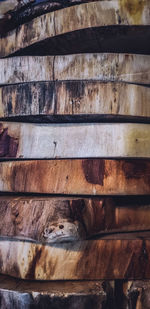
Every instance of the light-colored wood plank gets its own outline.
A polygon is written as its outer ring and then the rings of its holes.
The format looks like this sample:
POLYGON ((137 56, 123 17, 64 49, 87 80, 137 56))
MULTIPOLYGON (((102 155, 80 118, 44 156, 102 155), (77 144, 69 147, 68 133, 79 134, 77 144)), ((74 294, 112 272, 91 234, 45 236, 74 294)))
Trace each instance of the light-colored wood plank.
POLYGON ((105 83, 97 81, 64 81, 59 82, 34 82, 16 85, 11 85, 0 87, 0 118, 19 116, 49 116, 49 118, 55 121, 60 118, 62 119, 66 117, 70 117, 76 121, 78 117, 82 118, 81 122, 87 118, 85 117, 98 117, 98 123, 101 118, 106 120, 110 117, 116 119, 117 117, 121 117, 129 119, 138 117, 144 119, 146 122, 150 117, 150 88, 142 86, 123 83, 115 83, 111 82, 105 83))
MULTIPOLYGON (((42 285, 40 282, 24 281, 6 276, 0 275, 0 289, 1 309, 6 309, 6 305, 10 309, 30 309, 32 306, 34 309, 45 308, 43 309, 53 308, 58 309, 62 308, 69 309, 87 309, 87 303, 90 307, 91 303, 93 309, 101 309, 107 304, 113 302, 113 292, 114 286, 113 282, 109 281, 105 283, 102 281, 72 281, 42 282, 42 285), (105 287, 104 289, 103 284, 105 287)), ((108 309, 113 309, 112 305, 108 309)))
POLYGON ((99 158, 103 157, 108 158, 150 158, 150 124, 133 124, 125 123, 91 124, 37 124, 6 122, 0 122, 0 158, 18 158, 22 159, 51 158, 99 158))
POLYGON ((46 160, 10 162, 0 162, 0 173, 1 177, 0 182, 0 191, 11 192, 29 192, 38 193, 61 194, 95 195, 148 195, 150 191, 150 160, 115 160, 93 159, 86 159, 82 160, 46 160))
POLYGON ((1 214, 0 219, 0 236, 17 237, 27 239, 31 239, 43 242, 50 242, 48 243, 81 240, 98 235, 102 236, 116 232, 142 231, 150 229, 150 198, 144 197, 134 197, 120 199, 116 198, 73 198, 63 197, 59 198, 43 197, 11 197, 2 196, 0 199, 0 210, 1 214))
POLYGON ((15 57, 3 59, 0 59, 0 84, 11 84, 38 81, 77 80, 115 81, 119 81, 131 83, 150 84, 150 55, 112 54, 105 53, 105 54, 98 53, 100 54, 85 54, 61 56, 47 56, 43 57, 33 56, 15 57))
POLYGON ((6 2, 0 2, 0 12, 2 7, 3 14, 0 15, 0 35, 4 36, 7 32, 12 30, 29 21, 36 17, 52 11, 53 11, 77 4, 80 4, 86 2, 91 2, 95 0, 67 0, 63 1, 57 0, 53 1, 41 0, 3 0, 6 2))
POLYGON ((82 279, 86 280, 91 279, 127 279, 131 278, 138 279, 150 278, 150 266, 149 268, 150 259, 149 255, 150 249, 150 240, 144 240, 137 239, 133 240, 103 240, 83 241, 79 242, 50 245, 46 245, 36 244, 31 242, 2 240, 0 242, 0 273, 23 279, 48 280, 73 280, 82 279))
POLYGON ((150 25, 150 15, 149 11, 150 5, 149 0, 141 0, 143 1, 132 0, 132 3, 127 1, 101 1, 82 4, 74 6, 46 14, 38 17, 28 23, 21 26, 16 30, 9 32, 6 37, 1 38, 0 43, 0 53, 1 57, 7 56, 36 43, 42 42, 47 39, 52 38, 56 36, 68 33, 89 28, 94 28, 99 27, 119 25, 130 26, 134 25, 138 26, 140 25, 144 26, 150 25))

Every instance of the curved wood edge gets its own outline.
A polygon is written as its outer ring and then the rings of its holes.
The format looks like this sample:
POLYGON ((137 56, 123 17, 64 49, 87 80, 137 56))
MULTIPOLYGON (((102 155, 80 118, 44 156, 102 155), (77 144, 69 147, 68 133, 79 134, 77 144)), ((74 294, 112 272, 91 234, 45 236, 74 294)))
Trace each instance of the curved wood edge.
POLYGON ((122 279, 150 279, 150 273, 149 262, 150 256, 150 240, 143 240, 139 239, 129 240, 98 240, 59 244, 53 246, 37 244, 30 242, 2 240, 0 242, 0 273, 10 275, 14 277, 25 279, 36 280, 88 280, 103 279, 107 280, 122 279))
MULTIPOLYGON (((145 0, 138 2, 134 0, 131 5, 128 6, 124 1, 107 1, 109 2, 102 1, 87 3, 74 6, 46 14, 36 18, 32 21, 21 26, 16 30, 11 31, 4 37, 0 39, 0 56, 2 57, 10 55, 20 50, 28 47, 36 43, 44 42, 44 40, 56 37, 65 34, 74 32, 85 29, 89 29, 101 27, 112 26, 117 25, 132 26, 146 26, 150 25, 149 6, 150 5, 148 0, 145 0), (135 11, 135 6, 136 8, 136 14, 135 11)), ((65 49, 65 46, 61 46, 61 50, 65 49)), ((52 53, 54 54, 59 53, 58 52, 52 53)))
POLYGON ((0 59, 0 85, 29 82, 52 81, 69 81, 75 80, 79 81, 82 80, 108 81, 122 82, 142 84, 150 84, 150 56, 146 55, 126 54, 103 54, 82 54, 78 55, 56 56, 49 56, 41 57, 35 56, 13 57, 4 59, 0 59))
POLYGON ((46 115, 50 121, 58 122, 60 120, 67 119, 66 121, 85 120, 94 117, 99 120, 117 119, 119 117, 125 118, 134 121, 134 116, 138 122, 141 118, 147 122, 150 118, 150 88, 142 86, 124 83, 107 82, 109 83, 94 81, 58 81, 52 82, 34 82, 15 85, 11 85, 0 87, 0 118, 18 117, 31 116, 33 121, 34 117, 41 116, 39 120, 46 115))
POLYGON ((103 124, 99 123, 89 124, 36 124, 8 122, 0 122, 0 158, 2 159, 7 158, 34 159, 75 158, 150 158, 150 124, 114 124, 110 123, 103 124))
POLYGON ((86 159, 82 160, 43 160, 11 162, 0 162, 0 172, 1 176, 0 187, 0 192, 14 192, 60 194, 83 195, 149 195, 150 191, 150 160, 115 160, 93 159, 86 159))
MULTIPOLYGON (((150 224, 150 197, 124 197, 124 199, 115 198, 86 198, 78 197, 74 198, 64 197, 59 198, 41 197, 6 197, 0 196, 0 210, 1 214, 0 221, 0 236, 16 237, 20 238, 37 240, 37 241, 53 243, 59 242, 80 240, 99 235, 101 237, 110 233, 128 232, 149 230, 150 224)), ((135 234, 131 233, 130 238, 135 236, 135 234)), ((113 235, 108 235, 108 237, 113 237, 113 235)), ((122 236, 119 237, 124 237, 124 233, 122 236)))
POLYGON ((86 2, 91 2, 95 0, 64 0, 66 1, 59 0, 51 1, 44 0, 46 1, 29 0, 23 1, 9 0, 5 0, 5 2, 1 3, 0 1, 0 13, 1 11, 0 20, 0 35, 4 36, 7 32, 12 30, 17 27, 41 15, 66 7, 86 2))

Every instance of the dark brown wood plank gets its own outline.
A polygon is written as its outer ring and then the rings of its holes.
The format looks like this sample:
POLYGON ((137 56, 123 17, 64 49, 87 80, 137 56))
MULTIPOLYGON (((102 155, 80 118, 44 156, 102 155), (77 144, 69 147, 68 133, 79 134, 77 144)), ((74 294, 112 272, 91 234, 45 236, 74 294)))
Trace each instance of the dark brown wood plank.
POLYGON ((93 159, 86 159, 82 160, 44 160, 9 162, 0 162, 0 169, 1 178, 0 185, 0 191, 9 192, 28 192, 37 193, 60 194, 96 195, 148 195, 150 192, 150 160, 115 160, 93 159))
MULTIPOLYGON (((99 235, 101 238, 108 234, 109 238, 111 233, 123 233, 120 237, 129 237, 129 234, 123 234, 126 232, 133 231, 129 238, 137 236, 143 234, 138 232, 150 230, 150 197, 124 197, 123 199, 115 198, 75 198, 63 197, 59 198, 43 197, 34 197, 30 196, 26 197, 0 196, 0 210, 1 214, 0 219, 0 236, 16 237, 20 238, 37 240, 37 241, 53 243, 58 242, 81 240, 99 235), (138 233, 132 233, 136 231, 138 233)), ((150 231, 146 233, 149 235, 150 231)))
POLYGON ((40 55, 51 54, 60 54, 73 53, 102 51, 113 52, 118 48, 118 52, 129 52, 129 50, 136 53, 150 53, 150 50, 147 41, 150 35, 149 32, 150 21, 149 8, 150 5, 148 0, 139 1, 135 0, 129 6, 126 2, 117 0, 119 1, 100 1, 82 4, 66 8, 40 16, 10 32, 7 35, 0 39, 0 56, 3 57, 16 53, 29 55, 34 54, 40 55))
POLYGON ((58 309, 62 308, 69 309, 91 309, 91 305, 93 309, 103 309, 109 307, 109 309, 114 309, 113 288, 113 282, 93 281, 74 281, 41 282, 23 281, 14 278, 10 278, 6 276, 0 275, 0 299, 1 309, 29 309, 31 308, 40 309, 44 308, 45 309, 53 308, 58 309))
POLYGON ((93 279, 135 279, 150 279, 150 240, 143 240, 139 239, 129 240, 113 240, 109 239, 105 240, 97 240, 58 244, 48 245, 44 245, 31 242, 27 242, 14 240, 0 240, 0 273, 23 279, 38 280, 73 280, 82 279, 86 280, 93 279))
POLYGON ((45 115, 49 116, 50 120, 54 118, 54 121, 58 121, 64 117, 68 122, 69 117, 74 121, 80 120, 84 121, 89 118, 95 117, 99 123, 100 120, 117 119, 118 116, 129 120, 135 118, 138 122, 141 117, 145 121, 150 120, 150 88, 142 86, 130 84, 110 82, 106 83, 98 81, 58 81, 56 82, 53 81, 49 82, 35 82, 15 85, 11 85, 0 87, 0 119, 21 116, 26 116, 27 122, 29 118, 28 116, 39 116, 40 114, 39 121, 45 115))

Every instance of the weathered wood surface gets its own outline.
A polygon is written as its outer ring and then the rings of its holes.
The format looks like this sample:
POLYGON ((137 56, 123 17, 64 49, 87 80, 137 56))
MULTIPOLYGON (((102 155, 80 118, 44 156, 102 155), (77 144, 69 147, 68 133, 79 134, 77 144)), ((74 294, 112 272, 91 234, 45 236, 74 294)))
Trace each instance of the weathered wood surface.
MULTIPOLYGON (((110 233, 119 232, 139 231, 150 230, 150 198, 142 197, 132 197, 120 199, 118 198, 71 198, 29 197, 10 197, 2 196, 0 199, 0 236, 6 236, 37 240, 43 242, 48 242, 50 243, 59 242, 81 240, 97 235, 101 236, 101 237, 110 233)), ((135 237, 134 233, 129 237, 135 237)))
POLYGON ((9 192, 24 192, 58 194, 98 195, 149 195, 150 191, 150 160, 115 160, 93 159, 75 160, 37 160, 33 161, 5 162, 0 162, 0 172, 1 176, 0 183, 0 191, 9 192))
POLYGON ((33 119, 32 115, 41 117, 45 115, 49 116, 50 121, 58 121, 61 117, 61 120, 67 118, 67 122, 70 117, 73 121, 82 118, 82 121, 89 117, 94 117, 99 120, 108 118, 117 119, 117 117, 137 119, 144 119, 144 121, 150 120, 150 88, 138 85, 134 85, 123 83, 117 83, 111 82, 105 83, 97 81, 63 81, 57 82, 52 81, 52 82, 34 82, 15 85, 11 85, 0 87, 0 117, 5 118, 17 116, 29 116, 33 119))
POLYGON ((62 308, 69 309, 91 309, 91 305, 93 309, 106 309, 109 305, 109 309, 114 309, 113 302, 113 282, 91 281, 74 281, 66 282, 68 281, 59 282, 39 282, 23 281, 14 278, 10 278, 6 276, 0 275, 0 299, 1 309, 32 309, 30 308, 39 309, 46 309, 53 308, 58 309, 62 308))
POLYGON ((150 240, 143 240, 139 239, 129 240, 107 240, 92 240, 78 242, 49 245, 44 245, 31 242, 8 240, 0 240, 0 273, 23 279, 48 280, 73 280, 82 279, 86 280, 91 279, 106 279, 110 280, 117 279, 141 279, 150 278, 150 240))
POLYGON ((78 4, 81 4, 89 2, 93 2, 95 0, 64 0, 66 1, 58 0, 48 0, 50 1, 44 0, 4 0, 4 2, 0 2, 0 35, 3 35, 9 31, 17 27, 21 24, 25 23, 40 15, 70 6, 78 4))
POLYGON ((40 15, 66 7, 86 2, 91 2, 95 0, 64 0, 66 1, 58 0, 48 0, 50 1, 44 0, 5 0, 5 2, 1 3, 0 1, 0 11, 4 12, 0 14, 0 35, 4 35, 7 32, 17 27, 21 24, 25 23, 40 15))
POLYGON ((145 50, 150 51, 147 45, 147 40, 149 37, 150 13, 150 4, 148 0, 139 1, 135 0, 129 3, 126 1, 117 1, 101 1, 82 4, 63 9, 40 16, 10 32, 0 40, 0 56, 3 57, 19 52, 25 54, 30 54, 34 48, 36 43, 41 43, 40 46, 35 48, 34 53, 38 55, 43 54, 52 54, 65 53, 70 53, 72 49, 76 53, 78 48, 78 52, 86 50, 91 46, 90 52, 96 49, 102 50, 113 43, 110 50, 116 49, 115 45, 120 41, 119 50, 125 51, 124 47, 128 45, 127 42, 132 44, 127 47, 126 52, 131 49, 139 51, 145 50), (118 26, 118 30, 112 27, 112 32, 113 36, 110 37, 111 29, 104 42, 104 35, 106 29, 108 33, 108 26, 118 26), (73 44, 71 45, 67 39, 66 45, 64 42, 65 34, 69 34, 69 40, 74 40, 73 44), (128 26, 125 35, 120 26, 128 26), (133 33, 129 26, 139 26, 140 29, 133 27, 133 33), (60 36, 63 35, 60 39, 52 40, 56 36, 60 36), (116 37, 117 30, 120 34, 120 38, 116 37), (32 47, 25 51, 21 50, 28 47, 32 47), (44 43, 45 48, 43 48, 42 43, 44 43), (145 38, 142 37, 145 32, 145 38), (123 43, 123 38, 125 39, 124 44, 123 43), (93 41, 93 46, 90 45, 93 41), (81 46, 78 44, 82 42, 81 46), (127 33, 130 29, 130 33, 127 33))
POLYGON ((0 158, 17 158, 21 159, 52 158, 102 158, 100 157, 109 158, 150 158, 150 124, 123 124, 113 123, 104 124, 100 123, 88 124, 37 124, 6 122, 0 122, 0 158))
POLYGON ((119 81, 131 83, 150 84, 150 55, 122 54, 99 54, 84 54, 61 56, 49 56, 41 57, 35 56, 13 57, 4 59, 0 59, 0 84, 11 84, 38 81, 54 81, 77 80, 119 81))
POLYGON ((149 309, 150 307, 150 281, 148 280, 142 280, 138 281, 134 281, 120 282, 117 284, 121 284, 123 289, 122 297, 120 299, 122 298, 122 304, 124 304, 124 309, 149 309))
MULTIPOLYGON (((6 0, 8 1, 4 1, 0 2, 0 19, 4 18, 5 14, 6 14, 11 10, 12 10, 16 7, 17 3, 17 1, 15 0, 6 0)), ((8 18, 9 20, 9 17, 8 18)))

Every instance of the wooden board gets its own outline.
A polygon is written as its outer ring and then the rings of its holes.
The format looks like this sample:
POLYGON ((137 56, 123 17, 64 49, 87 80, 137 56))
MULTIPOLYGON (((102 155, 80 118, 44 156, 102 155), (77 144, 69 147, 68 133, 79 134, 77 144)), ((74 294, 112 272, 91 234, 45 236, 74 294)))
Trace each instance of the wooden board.
POLYGON ((82 80, 115 81, 119 81, 131 83, 150 84, 150 55, 112 54, 103 54, 99 53, 97 54, 84 54, 61 56, 49 56, 41 57, 35 56, 13 57, 4 59, 0 59, 0 84, 11 84, 38 81, 49 81, 82 80))
POLYGON ((116 49, 116 44, 119 45, 119 50, 126 52, 130 50, 138 52, 144 51, 150 52, 149 48, 147 45, 147 40, 149 37, 149 28, 145 27, 150 25, 150 15, 149 11, 150 5, 149 0, 144 0, 140 1, 135 0, 129 3, 126 1, 101 1, 82 4, 74 6, 46 14, 38 17, 28 23, 22 25, 17 29, 10 32, 0 40, 0 56, 2 57, 10 55, 17 52, 25 54, 31 54, 31 51, 38 55, 43 54, 73 53, 73 52, 88 52, 89 46, 92 46, 89 51, 104 50, 112 44, 112 47, 108 51, 116 49), (113 29, 108 31, 107 26, 118 26, 118 29, 113 29), (122 31, 121 26, 128 26, 126 31, 122 31), (137 27, 133 27, 133 33, 129 26, 140 26, 139 29, 137 27), (64 38, 67 38, 66 34, 70 34, 64 45, 64 38), (34 47, 35 43, 41 43, 40 46, 34 47), (104 42, 105 33, 105 29, 107 33, 107 37, 104 42), (117 31, 121 33, 118 41, 117 31), (62 36, 57 39, 51 40, 56 36, 62 36), (25 51, 22 50, 28 47, 32 47, 25 51), (69 40, 73 42, 71 47, 69 40), (128 40, 131 45, 126 44, 128 40), (45 49, 41 44, 44 43, 45 49), (146 37, 142 37, 144 33, 146 37), (125 46, 129 46, 124 50, 125 46), (47 40, 46 44, 45 46, 45 40, 47 40), (79 44, 82 42, 81 47, 79 44))
POLYGON ((109 118, 116 120, 120 117, 130 120, 135 118, 136 120, 150 121, 150 88, 148 87, 134 85, 123 83, 116 83, 110 82, 106 83, 97 81, 67 81, 55 82, 34 82, 16 85, 9 85, 0 88, 0 117, 5 118, 25 116, 27 117, 27 123, 30 118, 26 116, 40 116, 39 121, 40 123, 42 116, 48 116, 49 121, 65 121, 85 121, 88 119, 93 117, 98 122, 102 119, 109 120, 109 118))
POLYGON ((56 1, 51 0, 47 1, 48 0, 4 0, 4 2, 0 2, 0 11, 4 13, 0 15, 0 35, 3 35, 9 31, 17 27, 21 24, 25 23, 40 15, 66 7, 86 2, 91 2, 95 0, 64 0, 66 1, 58 0, 54 0, 56 1))
POLYGON ((148 195, 150 192, 150 160, 115 160, 93 159, 86 159, 82 160, 43 160, 11 162, 0 162, 0 173, 1 177, 0 182, 0 191, 9 192, 29 192, 38 193, 61 194, 95 195, 148 195))
POLYGON ((150 278, 150 254, 150 240, 134 239, 136 240, 96 240, 50 245, 43 245, 30 242, 7 240, 0 240, 0 273, 23 279, 48 280, 73 280, 82 279, 86 280, 93 279, 127 279, 131 278, 138 279, 150 278))
POLYGON ((85 309, 90 308, 91 304, 93 309, 101 309, 105 306, 109 305, 109 309, 113 309, 113 282, 91 281, 67 281, 59 282, 61 281, 53 282, 42 282, 42 284, 39 282, 23 281, 14 278, 10 278, 6 276, 0 275, 0 293, 1 309, 6 309, 6 305, 10 309, 28 309, 32 308, 37 309, 42 308, 46 309, 53 308, 58 309, 62 308, 69 309, 85 309))
POLYGON ((37 240, 37 241, 53 243, 59 242, 80 240, 95 236, 103 236, 114 232, 145 231, 150 230, 150 197, 124 197, 123 199, 115 198, 72 198, 64 197, 60 198, 40 197, 11 197, 2 196, 0 199, 0 210, 1 214, 0 219, 0 236, 6 236, 37 240))
POLYGON ((105 124, 100 123, 88 124, 35 124, 7 122, 0 122, 0 158, 17 158, 21 159, 52 158, 98 158, 102 157, 107 158, 150 158, 150 124, 105 124))

